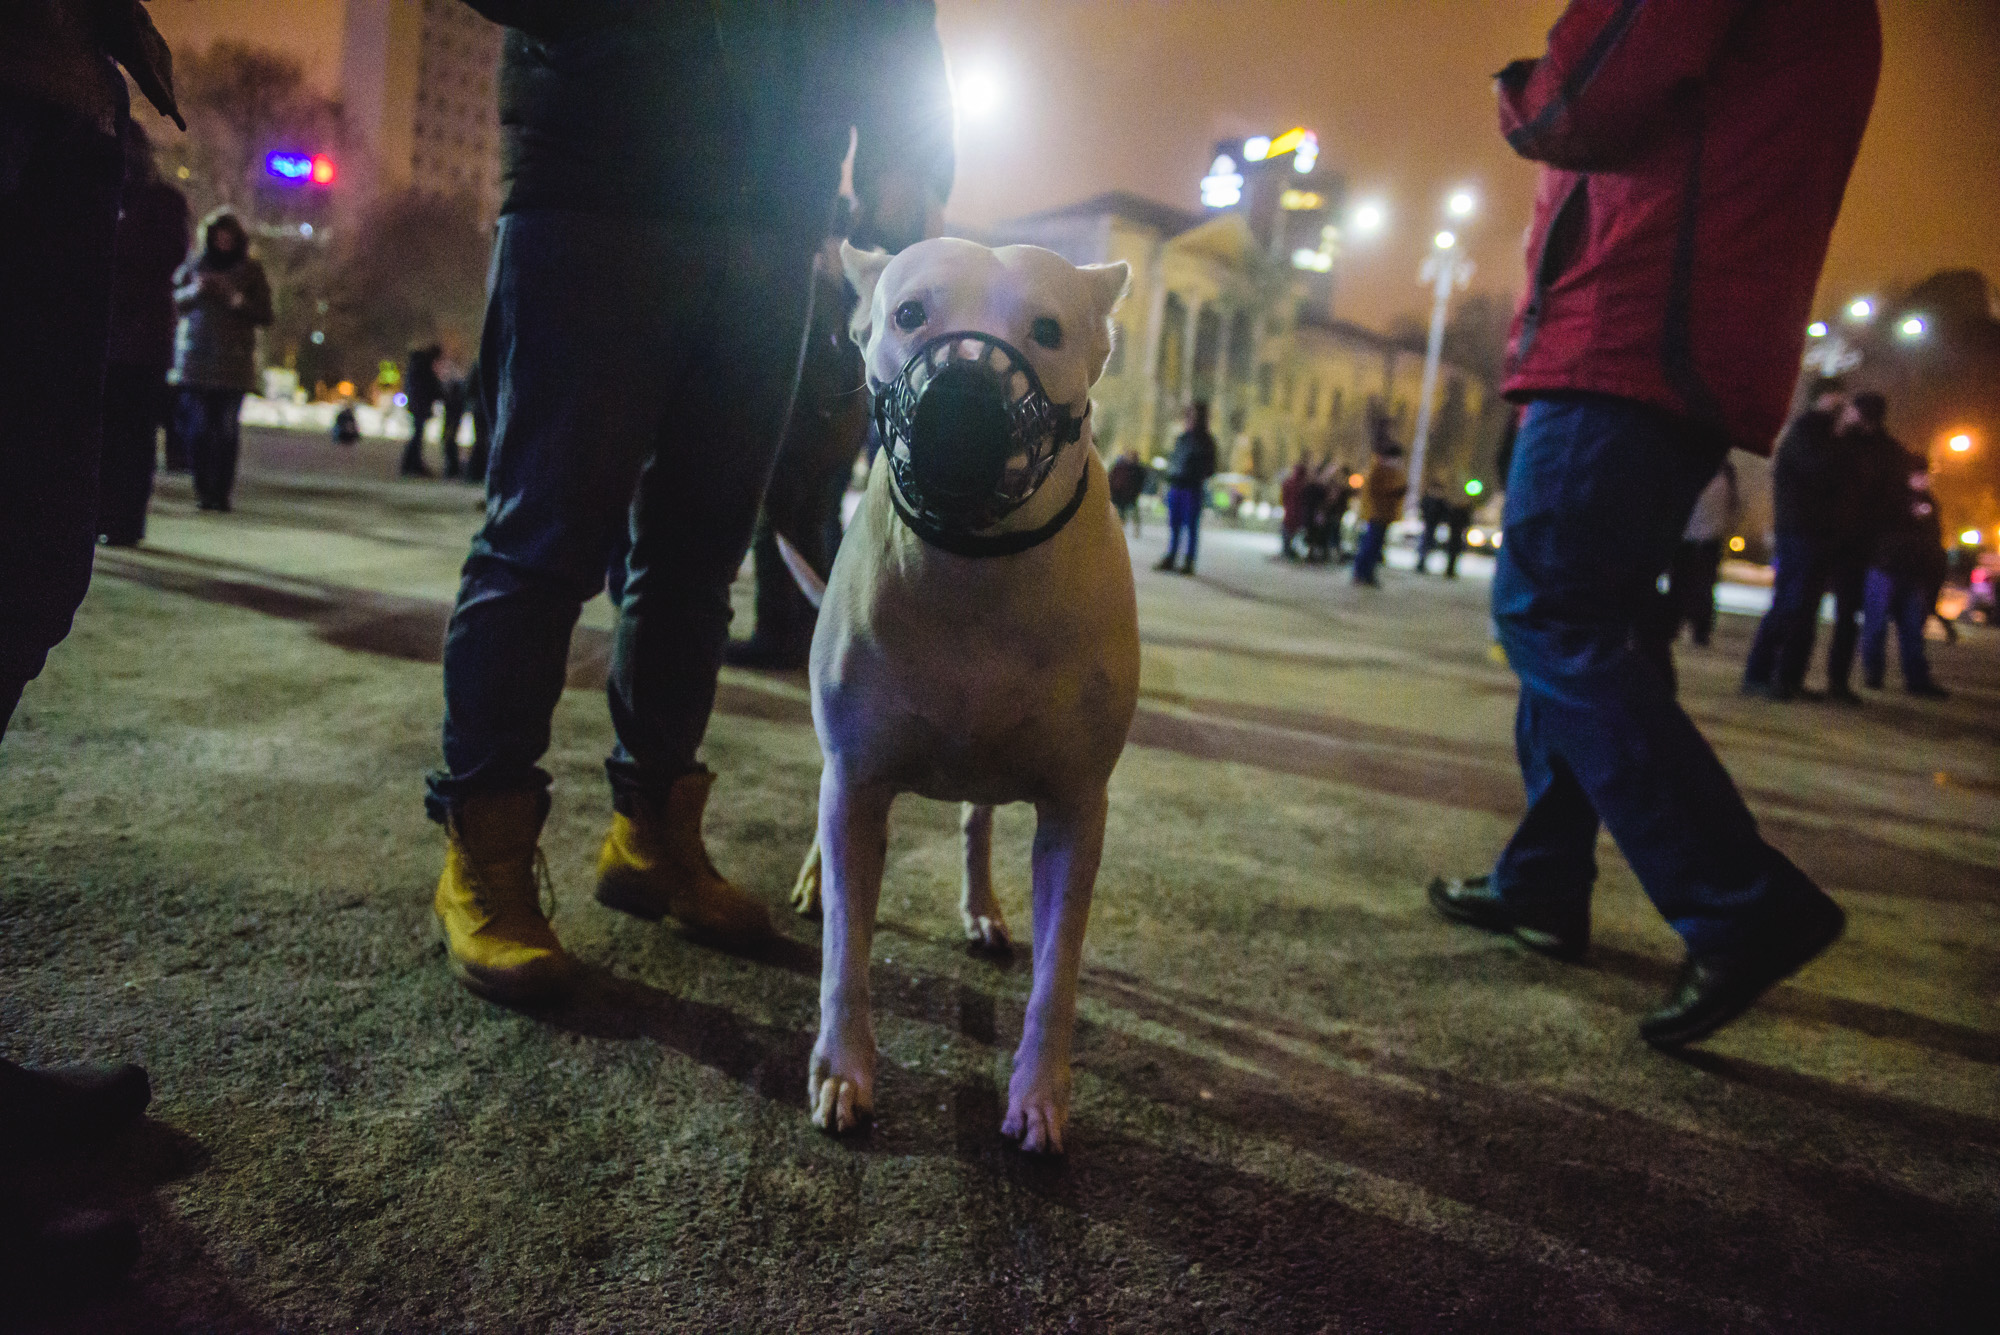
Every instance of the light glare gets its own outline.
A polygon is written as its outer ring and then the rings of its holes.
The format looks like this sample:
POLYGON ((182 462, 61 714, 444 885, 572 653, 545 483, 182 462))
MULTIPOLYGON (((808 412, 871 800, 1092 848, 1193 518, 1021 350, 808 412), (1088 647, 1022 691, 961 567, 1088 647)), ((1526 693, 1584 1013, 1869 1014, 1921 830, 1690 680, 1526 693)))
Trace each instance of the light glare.
POLYGON ((1267 136, 1256 136, 1244 141, 1242 152, 1245 160, 1251 162, 1261 161, 1270 155, 1272 140, 1267 136))
POLYGON ((989 71, 979 70, 969 72, 955 84, 956 102, 962 117, 975 121, 984 120, 998 110, 1003 98, 999 82, 989 71))
POLYGON ((1462 189, 1452 193, 1447 202, 1447 210, 1450 216, 1462 219, 1470 216, 1476 208, 1476 198, 1471 191, 1462 189))
POLYGON ((1438 232, 1434 239, 1434 246, 1440 250, 1448 250, 1455 246, 1457 239, 1453 232, 1447 230, 1438 232))
POLYGON ((1386 209, 1381 203, 1367 200, 1356 207, 1352 217, 1352 227, 1358 234, 1371 235, 1381 230, 1386 223, 1386 209))
POLYGON ((1973 444, 1971 436, 1967 433, 1960 433, 1951 437, 1948 442, 1949 449, 1956 453, 1964 453, 1969 452, 1973 444))
POLYGON ((1926 325, 1923 319, 1913 316, 1904 320, 1898 328, 1903 337, 1911 339, 1922 337, 1926 330, 1926 325))
POLYGON ((1829 331, 1825 322, 1815 321, 1808 326, 1807 332, 1810 338, 1825 338, 1829 331))
POLYGON ((1866 321, 1872 318, 1874 311, 1874 306, 1872 300, 1865 298, 1857 298, 1851 302, 1847 308, 1847 314, 1850 319, 1856 321, 1866 321))

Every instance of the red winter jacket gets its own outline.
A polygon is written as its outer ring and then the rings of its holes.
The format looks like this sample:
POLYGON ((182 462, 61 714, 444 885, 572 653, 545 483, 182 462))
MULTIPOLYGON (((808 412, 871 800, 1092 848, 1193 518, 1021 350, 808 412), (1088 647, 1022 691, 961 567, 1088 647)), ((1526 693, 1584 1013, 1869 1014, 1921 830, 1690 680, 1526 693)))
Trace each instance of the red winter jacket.
POLYGON ((1518 401, 1552 391, 1589 391, 1631 398, 1716 425, 1739 447, 1769 455, 1796 382, 1811 303, 1843 193, 1872 105, 1882 53, 1876 0, 1573 0, 1550 33, 1548 53, 1537 61, 1517 61, 1500 74, 1500 126, 1518 154, 1544 163, 1528 247, 1528 285, 1514 323, 1505 393, 1518 401))

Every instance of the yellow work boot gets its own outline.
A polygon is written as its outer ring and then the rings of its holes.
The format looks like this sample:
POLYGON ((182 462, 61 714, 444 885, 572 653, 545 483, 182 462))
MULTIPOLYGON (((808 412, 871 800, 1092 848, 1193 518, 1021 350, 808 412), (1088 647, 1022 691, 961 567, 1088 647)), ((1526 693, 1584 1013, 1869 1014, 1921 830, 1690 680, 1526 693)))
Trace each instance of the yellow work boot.
POLYGON ((752 944, 775 935, 767 909, 721 876, 709 859, 701 835, 703 813, 715 775, 705 770, 684 775, 663 795, 633 795, 624 800, 631 812, 617 811, 599 856, 597 898, 603 905, 655 922, 670 913, 691 929, 729 943, 752 944))
POLYGON ((452 971, 469 990, 488 999, 508 1003, 546 1001, 562 995, 572 983, 572 963, 558 941, 539 901, 543 874, 537 841, 549 806, 546 794, 532 791, 474 796, 452 805, 448 821, 449 849, 434 903, 452 971))

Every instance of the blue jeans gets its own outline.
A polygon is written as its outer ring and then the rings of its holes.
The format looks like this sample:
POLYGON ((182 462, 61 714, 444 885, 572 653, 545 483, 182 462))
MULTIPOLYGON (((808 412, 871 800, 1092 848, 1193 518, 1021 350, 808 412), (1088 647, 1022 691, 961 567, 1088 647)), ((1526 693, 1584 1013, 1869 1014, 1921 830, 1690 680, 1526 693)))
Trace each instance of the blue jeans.
POLYGON ((1882 685, 1886 669, 1886 639, 1891 622, 1896 628, 1901 672, 1906 687, 1917 688, 1933 684, 1924 643, 1924 631, 1935 604, 1936 590, 1929 580, 1893 576, 1877 567, 1867 572, 1860 649, 1865 683, 1873 687, 1882 685))
POLYGON ((566 676, 570 641, 582 604, 603 590, 613 553, 626 551, 608 689, 616 742, 607 766, 616 799, 662 790, 693 769, 711 709, 730 615, 729 589, 744 558, 795 384, 810 305, 811 239, 678 228, 661 221, 529 210, 499 220, 480 355, 482 401, 493 427, 484 524, 473 542, 444 646, 444 768, 430 776, 428 811, 441 820, 450 804, 469 795, 547 788, 549 776, 540 766, 566 676))
POLYGON ((1781 530, 1774 538, 1772 603, 1759 624, 1745 668, 1744 681, 1749 684, 1775 687, 1788 693, 1796 691, 1802 683, 1810 660, 1821 602, 1833 574, 1834 552, 1830 544, 1818 538, 1781 530))
POLYGON ((1740 948, 1772 917, 1817 890, 1803 873, 1761 839, 1753 818, 1715 754, 1674 698, 1672 686, 1637 638, 1699 493, 1717 470, 1726 447, 1714 432, 1657 409, 1612 397, 1580 395, 1531 403, 1520 427, 1509 479, 1492 598, 1501 643, 1521 682, 1515 741, 1529 801, 1527 812, 1494 869, 1493 886, 1525 923, 1565 932, 1587 929, 1599 822, 1607 826, 1649 897, 1696 955, 1740 948))
POLYGON ((1353 581, 1358 584, 1366 584, 1374 582, 1384 554, 1389 523, 1380 521, 1370 521, 1365 524, 1358 540, 1353 565, 1353 581))
POLYGON ((1168 562, 1175 560, 1185 538, 1185 565, 1191 569, 1196 561, 1199 528, 1202 514, 1202 489, 1194 487, 1170 486, 1165 496, 1170 528, 1170 539, 1164 560, 1168 562))

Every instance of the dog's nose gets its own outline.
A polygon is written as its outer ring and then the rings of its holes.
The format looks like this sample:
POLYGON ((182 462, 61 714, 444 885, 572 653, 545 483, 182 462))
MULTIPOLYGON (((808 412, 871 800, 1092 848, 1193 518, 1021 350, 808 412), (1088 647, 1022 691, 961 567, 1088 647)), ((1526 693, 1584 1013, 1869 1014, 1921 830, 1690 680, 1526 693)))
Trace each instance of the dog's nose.
POLYGON ((921 392, 909 428, 910 466, 922 495, 931 507, 945 515, 976 514, 991 505, 1013 451, 1005 390, 999 377, 977 364, 955 363, 941 369, 921 392))

